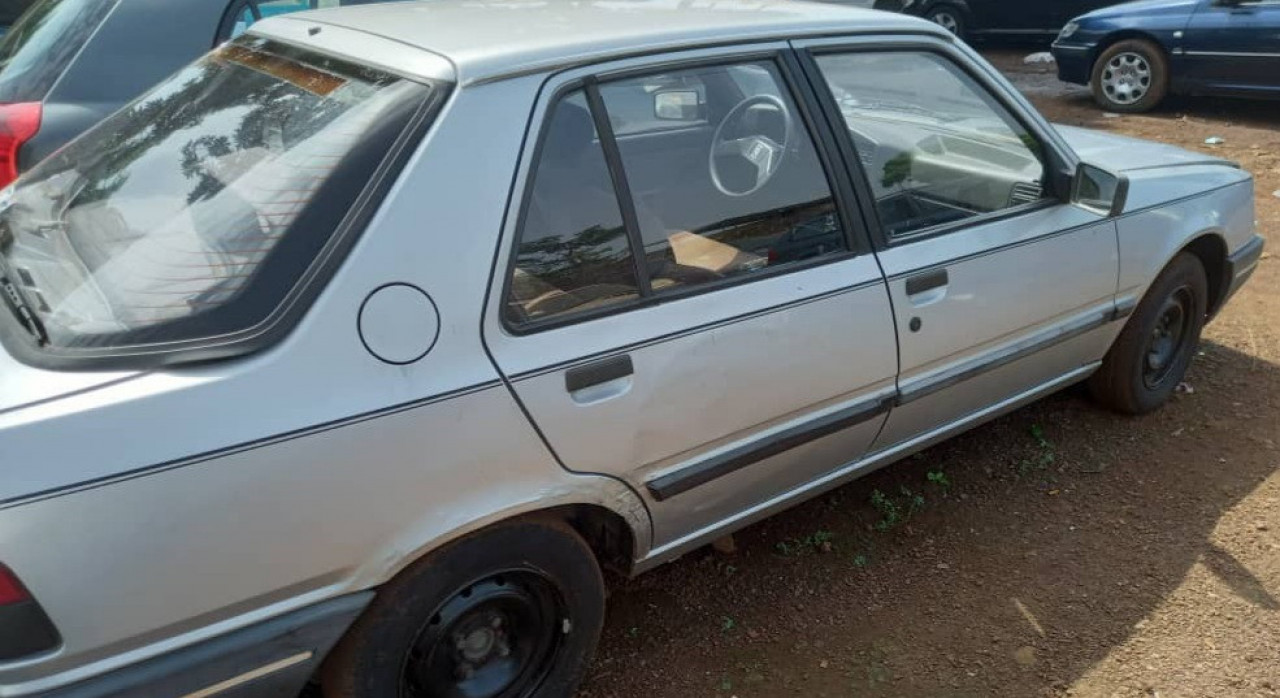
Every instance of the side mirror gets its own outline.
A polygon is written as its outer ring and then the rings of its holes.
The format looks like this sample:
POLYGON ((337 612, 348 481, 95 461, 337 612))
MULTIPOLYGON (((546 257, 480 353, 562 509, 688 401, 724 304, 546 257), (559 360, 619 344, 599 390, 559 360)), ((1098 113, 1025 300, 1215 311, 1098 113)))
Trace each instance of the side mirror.
POLYGON ((1071 190, 1071 203, 1106 216, 1116 216, 1124 210, 1128 188, 1128 178, 1086 163, 1081 163, 1074 174, 1071 190))
POLYGON ((694 90, 667 90, 654 93, 654 117, 660 120, 671 121, 694 122, 702 119, 702 106, 698 92, 694 90))

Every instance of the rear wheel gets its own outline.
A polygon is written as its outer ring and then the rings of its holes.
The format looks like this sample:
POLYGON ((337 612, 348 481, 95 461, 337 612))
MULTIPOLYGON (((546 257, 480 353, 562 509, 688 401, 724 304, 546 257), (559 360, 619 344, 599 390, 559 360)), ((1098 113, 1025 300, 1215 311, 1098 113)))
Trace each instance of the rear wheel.
POLYGON ((1104 108, 1112 111, 1130 113, 1148 111, 1161 102, 1167 94, 1169 75, 1167 61, 1164 53, 1158 46, 1146 40, 1133 39, 1118 42, 1103 52, 1095 62, 1091 78, 1091 89, 1096 102, 1104 108))
POLYGON ((1192 359, 1206 317, 1207 281, 1204 269, 1198 258, 1188 253, 1181 253, 1162 271, 1138 306, 1105 358, 1101 367, 1090 380, 1089 387, 1095 398, 1110 408, 1129 414, 1144 414, 1163 405, 1181 381, 1192 359))
POLYGON ((384 697, 391 698, 548 698, 572 695, 591 659, 603 621, 604 583, 590 547, 569 526, 557 521, 530 520, 505 523, 465 538, 422 560, 380 590, 376 599, 326 660, 321 682, 326 698, 384 697))

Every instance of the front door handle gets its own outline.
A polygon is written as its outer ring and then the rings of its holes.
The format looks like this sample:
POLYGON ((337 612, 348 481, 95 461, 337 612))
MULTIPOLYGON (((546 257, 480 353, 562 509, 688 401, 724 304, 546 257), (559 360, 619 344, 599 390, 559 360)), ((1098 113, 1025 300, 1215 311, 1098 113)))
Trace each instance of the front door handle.
POLYGON ((906 278, 906 295, 915 296, 947 285, 949 281, 947 269, 937 269, 906 278))
POLYGON ((627 355, 620 355, 592 362, 585 365, 569 369, 565 373, 565 388, 570 393, 575 393, 588 388, 633 375, 634 369, 631 357, 627 355))

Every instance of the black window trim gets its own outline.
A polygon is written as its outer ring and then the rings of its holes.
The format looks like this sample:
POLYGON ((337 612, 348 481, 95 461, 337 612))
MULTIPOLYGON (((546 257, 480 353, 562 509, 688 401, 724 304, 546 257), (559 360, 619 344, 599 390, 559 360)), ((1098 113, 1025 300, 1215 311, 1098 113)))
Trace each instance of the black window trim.
POLYGON ((877 251, 943 236, 965 229, 1008 219, 1062 205, 1064 193, 1057 190, 1067 178, 1061 175, 1069 168, 1068 161, 1052 138, 1047 137, 1039 125, 1024 118, 1020 109, 1009 101, 1004 91, 943 45, 914 38, 903 40, 877 40, 807 46, 798 50, 801 68, 810 81, 830 130, 835 132, 839 151, 847 169, 853 174, 854 185, 866 228, 877 251), (957 221, 932 226, 896 236, 887 235, 881 222, 869 180, 833 95, 817 62, 818 57, 829 55, 845 55, 854 53, 928 53, 938 56, 987 91, 988 96, 1005 111, 1007 116, 1036 138, 1044 156, 1044 195, 1040 200, 977 215, 957 221))
POLYGON ((336 223, 333 233, 291 289, 259 323, 227 334, 149 344, 118 347, 62 349, 39 346, 29 332, 3 307, 0 312, 10 317, 0 318, 0 345, 22 364, 52 370, 145 370, 168 366, 218 360, 255 353, 277 344, 289 335, 306 314, 348 257, 351 250, 363 235, 394 184, 454 93, 453 83, 434 82, 413 109, 403 129, 396 137, 344 216, 336 223))
MULTIPOLYGON (((792 48, 748 49, 741 52, 691 58, 674 57, 641 65, 597 71, 562 83, 549 95, 520 191, 520 199, 502 277, 497 314, 501 329, 512 336, 525 336, 612 316, 779 276, 846 261, 873 251, 852 179, 843 167, 836 140, 821 117, 820 104, 792 48), (581 89, 585 94, 615 189, 635 266, 643 269, 643 245, 639 243, 639 228, 630 191, 619 190, 617 184, 627 179, 611 124, 598 91, 598 85, 629 78, 700 67, 729 66, 765 61, 773 63, 798 113, 810 137, 827 182, 848 249, 822 257, 790 263, 708 283, 686 286, 654 293, 648 282, 647 268, 637 272, 638 298, 584 311, 571 311, 542 319, 515 323, 505 312, 542 151, 556 107, 568 95, 581 89), (606 131, 612 142, 607 146, 603 143, 606 131)), ((550 76, 544 86, 558 79, 559 74, 550 76)))

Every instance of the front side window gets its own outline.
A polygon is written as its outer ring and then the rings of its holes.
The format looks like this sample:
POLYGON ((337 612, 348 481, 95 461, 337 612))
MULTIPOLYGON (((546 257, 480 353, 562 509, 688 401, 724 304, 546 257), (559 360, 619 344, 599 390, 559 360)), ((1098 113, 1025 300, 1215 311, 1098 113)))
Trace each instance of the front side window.
POLYGON ((247 37, 223 47, 190 66, 32 170, 0 200, 0 273, 18 288, 43 328, 43 343, 55 349, 114 348, 206 339, 243 331, 266 319, 302 280, 419 106, 442 89, 265 40, 247 37))
POLYGON ((876 200, 881 225, 889 236, 900 236, 973 217, 1040 201, 1044 196, 1045 169, 1042 145, 979 84, 947 59, 929 52, 897 52, 824 55, 816 59, 839 107, 876 200))
POLYGON ((602 83, 597 87, 602 113, 594 114, 582 90, 554 107, 535 168, 508 287, 505 315, 509 321, 521 324, 756 275, 770 270, 847 253, 850 249, 820 157, 775 63, 764 61, 730 65, 714 65, 602 83), (603 141, 593 126, 607 119, 613 142, 603 141), (620 201, 634 212, 634 220, 626 221, 620 201))

